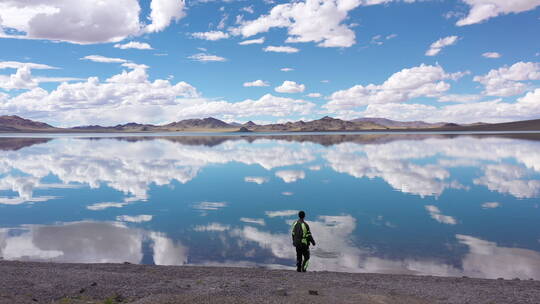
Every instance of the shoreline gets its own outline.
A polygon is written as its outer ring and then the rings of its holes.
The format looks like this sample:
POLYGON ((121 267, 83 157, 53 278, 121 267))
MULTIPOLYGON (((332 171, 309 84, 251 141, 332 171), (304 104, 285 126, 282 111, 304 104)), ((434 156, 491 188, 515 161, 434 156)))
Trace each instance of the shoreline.
POLYGON ((423 276, 391 274, 316 272, 299 273, 289 270, 271 270, 263 268, 246 268, 203 266, 163 266, 124 264, 71 264, 44 262, 28 262, 0 260, 0 303, 88 303, 134 303, 138 304, 181 303, 374 303, 405 303, 412 304, 435 303, 540 303, 540 280, 513 280, 423 276))

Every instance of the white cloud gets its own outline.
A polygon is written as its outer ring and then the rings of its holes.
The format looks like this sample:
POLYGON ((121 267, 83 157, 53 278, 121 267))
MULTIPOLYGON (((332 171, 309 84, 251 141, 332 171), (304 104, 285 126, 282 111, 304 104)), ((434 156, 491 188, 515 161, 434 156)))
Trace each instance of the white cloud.
POLYGON ((484 176, 477 178, 473 180, 474 184, 481 185, 485 185, 488 189, 502 193, 508 193, 518 198, 535 198, 540 192, 540 180, 530 179, 526 179, 526 170, 522 167, 509 164, 491 164, 484 167, 484 176))
POLYGON ((265 222, 264 219, 257 219, 241 217, 240 220, 242 222, 256 224, 263 226, 265 226, 265 222))
POLYGON ((227 60, 226 58, 220 56, 203 53, 199 53, 188 57, 190 59, 201 62, 223 62, 227 60))
POLYGON ((286 80, 279 86, 275 88, 275 91, 281 93, 300 93, 304 91, 305 89, 305 85, 303 84, 299 84, 293 81, 290 81, 286 80))
POLYGON ((32 77, 30 68, 28 66, 24 66, 17 69, 16 73, 8 76, 0 75, 0 88, 8 90, 21 89, 30 89, 38 87, 38 82, 32 77))
POLYGON ((441 96, 436 100, 439 102, 446 102, 465 103, 474 102, 479 100, 483 97, 481 95, 471 94, 448 94, 450 95, 445 95, 441 96))
POLYGON ((263 44, 265 40, 265 38, 264 37, 260 37, 262 38, 247 40, 245 40, 238 43, 240 45, 244 45, 259 44, 263 44))
POLYGON ((110 208, 121 208, 129 204, 127 203, 129 202, 100 202, 102 203, 97 203, 90 205, 86 207, 88 210, 97 211, 104 210, 110 208))
POLYGON ((479 82, 485 86, 484 94, 490 96, 509 96, 521 94, 527 90, 528 86, 522 81, 540 80, 540 63, 530 62, 518 62, 509 67, 507 66, 489 71, 486 75, 474 77, 474 81, 479 82))
POLYGON ((322 94, 318 93, 310 93, 306 96, 313 98, 318 98, 322 97, 322 94))
POLYGON ((224 225, 220 223, 209 223, 211 224, 203 225, 199 225, 194 227, 193 230, 199 232, 221 232, 226 231, 230 229, 230 226, 228 225, 224 225))
POLYGON ((254 12, 254 10, 253 5, 249 6, 243 7, 239 10, 244 11, 245 11, 245 12, 253 14, 254 12))
POLYGON ((115 58, 107 57, 99 55, 89 55, 82 58, 80 59, 83 60, 87 60, 95 62, 104 63, 124 63, 128 62, 127 60, 119 58, 115 58))
POLYGON ((470 6, 470 10, 467 16, 461 19, 456 23, 458 26, 462 26, 480 23, 494 17, 512 13, 518 13, 532 10, 539 6, 540 6, 540 0, 467 0, 461 0, 470 6))
POLYGON ((245 177, 244 180, 246 182, 255 183, 260 185, 261 184, 267 183, 270 180, 266 177, 259 177, 247 176, 249 177, 245 177))
POLYGON ((500 207, 501 204, 497 202, 487 202, 485 203, 481 204, 482 208, 487 209, 491 209, 500 207))
POLYGON ((487 53, 483 53, 482 56, 486 58, 491 58, 493 59, 502 57, 501 56, 501 54, 496 52, 485 52, 487 53))
POLYGON ((460 104, 455 104, 439 107, 421 104, 400 104, 396 103, 384 104, 374 104, 368 105, 364 111, 352 113, 353 117, 384 117, 390 119, 408 121, 417 120, 421 120, 429 122, 439 122, 443 121, 461 123, 486 122, 500 122, 533 119, 537 119, 540 114, 540 89, 537 89, 512 102, 504 102, 499 99, 489 101, 475 102, 460 104))
POLYGON ((430 48, 426 51, 425 55, 428 56, 433 56, 437 55, 441 52, 444 47, 449 46, 450 46, 456 43, 458 39, 458 36, 450 36, 439 39, 435 42, 431 44, 430 48))
POLYGON ((227 203, 225 202, 201 202, 196 204, 192 207, 195 209, 202 210, 218 210, 222 208, 227 207, 227 203))
POLYGON ((298 214, 299 211, 297 210, 280 210, 278 211, 267 211, 265 212, 266 216, 271 217, 269 218, 278 217, 290 217, 298 214))
POLYGON ((158 32, 163 30, 170 25, 173 20, 177 21, 185 16, 184 8, 185 8, 185 0, 152 0, 150 5, 151 11, 149 18, 152 24, 147 25, 145 29, 146 32, 158 32))
POLYGON ((42 64, 27 62, 7 61, 0 61, 0 69, 18 69, 23 67, 27 67, 31 69, 58 69, 57 67, 49 66, 51 65, 42 64))
POLYGON ((254 20, 248 21, 242 21, 238 27, 233 29, 233 33, 245 37, 249 37, 261 33, 267 32, 272 28, 278 27, 287 28, 289 37, 285 41, 289 43, 308 42, 314 42, 321 47, 351 47, 355 42, 355 33, 344 22, 347 18, 350 11, 361 5, 361 1, 355 0, 330 0, 326 1, 314 0, 301 1, 277 5, 273 7, 268 15, 263 15, 254 20))
POLYGON ((432 205, 428 205, 424 207, 429 213, 432 218, 439 222, 445 224, 454 225, 458 222, 453 217, 444 215, 442 214, 441 213, 438 207, 432 205))
POLYGON ((300 179, 304 179, 305 177, 305 172, 300 170, 280 170, 275 173, 276 176, 280 178, 286 183, 291 183, 295 182, 300 179))
POLYGON ((128 262, 136 264, 141 263, 143 256, 143 242, 150 240, 153 244, 153 259, 157 265, 180 265, 187 262, 187 249, 180 244, 174 242, 158 233, 129 228, 119 223, 95 222, 75 222, 43 226, 29 225, 24 227, 10 228, 0 230, 0 255, 8 260, 17 260, 26 259, 42 261, 90 263, 117 263, 128 262), (9 230, 19 231, 16 235, 9 230), (47 238, 54 234, 57 238, 47 238))
POLYGON ((266 87, 270 85, 268 82, 261 80, 256 80, 251 82, 246 82, 242 85, 245 87, 266 87))
POLYGON ((128 36, 137 34, 141 28, 139 19, 140 7, 136 0, 120 0, 112 2, 105 2, 94 0, 69 1, 61 0, 38 0, 34 1, 14 0, 8 0, 0 3, 0 16, 3 28, 15 29, 25 35, 3 35, 7 37, 30 39, 43 39, 64 41, 83 44, 120 41, 128 36))
POLYGON ((444 80, 451 79, 456 79, 464 74, 460 73, 449 74, 440 66, 435 66, 423 64, 419 66, 402 70, 392 75, 381 85, 370 84, 365 86, 357 85, 345 90, 336 91, 329 97, 330 101, 322 107, 332 111, 337 111, 351 109, 359 106, 375 104, 404 102, 417 97, 437 97, 450 89, 450 85, 444 80))
POLYGON ((153 216, 151 215, 139 215, 135 216, 124 215, 120 216, 117 216, 116 219, 117 221, 126 222, 139 223, 148 222, 152 220, 153 216))
POLYGON ((281 68, 280 71, 284 72, 288 72, 293 71, 295 70, 292 68, 285 67, 287 68, 281 68))
POLYGON ((135 41, 133 41, 123 44, 115 44, 114 46, 115 48, 124 49, 130 49, 149 50, 153 50, 153 48, 148 43, 144 43, 135 41))
POLYGON ((263 49, 265 52, 269 52, 288 53, 295 53, 299 52, 299 49, 293 47, 285 46, 268 46, 263 49))
POLYGON ((229 34, 221 31, 211 31, 207 32, 200 32, 192 33, 192 37, 205 40, 215 41, 223 39, 226 39, 230 37, 229 34))

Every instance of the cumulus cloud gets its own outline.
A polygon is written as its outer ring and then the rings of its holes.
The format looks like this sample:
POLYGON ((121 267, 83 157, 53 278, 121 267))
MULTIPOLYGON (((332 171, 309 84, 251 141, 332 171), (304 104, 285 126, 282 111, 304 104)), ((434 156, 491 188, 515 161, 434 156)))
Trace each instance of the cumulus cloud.
POLYGON ((260 185, 261 184, 267 183, 270 180, 266 177, 260 177, 248 176, 244 178, 245 183, 246 182, 255 183, 260 185))
POLYGON ((183 0, 152 0, 150 4, 151 12, 149 17, 151 24, 146 25, 140 19, 141 8, 137 0, 122 0, 105 2, 96 0, 69 1, 65 0, 38 0, 34 1, 16 0, 7 0, 0 3, 0 12, 1 28, 15 30, 18 34, 8 34, 4 31, 0 33, 2 37, 25 39, 43 39, 82 44, 87 44, 111 42, 118 42, 130 36, 140 35, 145 32, 155 32, 163 30, 174 20, 178 20, 184 16, 184 8, 185 4, 183 0))
POLYGON ((501 204, 497 202, 487 202, 480 205, 485 209, 489 209, 498 208, 501 204))
POLYGON ((133 41, 123 44, 115 44, 114 46, 115 48, 124 49, 132 49, 147 50, 151 50, 153 49, 150 44, 146 43, 139 42, 135 41, 133 41))
POLYGON ((437 55, 441 52, 443 48, 454 44, 458 41, 458 36, 449 36, 440 39, 435 42, 431 44, 430 48, 426 51, 425 55, 428 56, 433 56, 437 55))
POLYGON ((336 91, 329 97, 330 101, 322 107, 332 111, 348 110, 360 106, 373 104, 394 103, 403 102, 418 97, 435 97, 439 96, 450 89, 450 84, 444 81, 450 79, 457 79, 465 73, 457 73, 449 74, 440 66, 435 66, 422 64, 416 67, 404 69, 392 75, 382 85, 370 84, 365 86, 357 85, 345 90, 336 91))
POLYGON ((295 71, 294 70, 293 68, 284 67, 286 68, 281 68, 280 71, 285 72, 295 71))
POLYGON ((126 222, 139 223, 148 222, 152 220, 153 216, 151 215, 137 215, 135 216, 124 215, 120 216, 117 216, 116 219, 117 221, 126 222))
POLYGON ((321 47, 349 47, 355 44, 355 35, 354 31, 350 29, 350 25, 344 23, 348 16, 349 12, 362 4, 361 1, 353 0, 354 1, 332 0, 323 1, 317 0, 308 0, 275 5, 267 15, 262 15, 254 20, 246 21, 242 21, 238 27, 233 29, 233 33, 245 37, 250 37, 260 33, 268 32, 272 28, 287 28, 288 36, 286 42, 290 43, 307 42, 314 42, 321 47))
POLYGON ((264 219, 260 219, 248 218, 243 217, 239 219, 241 220, 239 221, 246 223, 257 224, 263 226, 265 226, 265 222, 264 219))
POLYGON ((288 53, 295 53, 299 52, 299 49, 293 47, 285 46, 268 46, 263 49, 265 52, 269 52, 288 53))
POLYGON ((439 222, 445 224, 454 225, 458 222, 453 217, 441 214, 441 212, 438 207, 437 207, 433 205, 428 205, 424 207, 429 213, 432 218, 439 222))
POLYGON ((286 183, 292 183, 305 178, 305 172, 300 170, 280 170, 275 173, 276 176, 280 178, 286 183))
POLYGON ((492 58, 490 59, 500 58, 501 56, 501 54, 496 52, 485 52, 487 53, 483 53, 482 56, 486 58, 492 58))
POLYGON ((489 71, 486 75, 474 77, 474 81, 481 83, 485 86, 484 94, 490 96, 509 96, 521 94, 527 90, 528 85, 522 81, 540 80, 540 63, 532 62, 518 62, 509 67, 507 66, 489 71))
POLYGON ((454 104, 438 107, 422 104, 400 104, 396 103, 384 104, 369 104, 364 111, 354 112, 351 114, 355 117, 384 117, 389 119, 410 121, 415 120, 422 120, 430 122, 436 122, 447 121, 461 123, 484 122, 500 122, 533 119, 537 119, 540 114, 540 88, 532 91, 512 102, 504 102, 499 99, 477 102, 454 104))
POLYGON ((229 38, 230 36, 228 33, 220 31, 211 31, 207 32, 201 32, 191 33, 192 37, 205 40, 215 41, 229 38))
POLYGON ((265 40, 265 38, 264 37, 260 37, 262 38, 247 40, 245 40, 238 43, 240 45, 244 45, 259 44, 263 44, 265 40))
POLYGON ((150 5, 151 11, 149 18, 152 24, 147 25, 145 29, 146 32, 158 32, 163 30, 170 25, 171 21, 177 21, 185 16, 184 8, 185 8, 185 0, 152 0, 150 5))
POLYGON ((24 66, 17 69, 16 73, 9 76, 0 75, 0 88, 8 90, 21 89, 32 89, 38 87, 38 82, 32 77, 30 68, 28 66, 24 66))
POLYGON ((199 53, 188 57, 190 59, 201 62, 222 62, 227 61, 227 59, 223 57, 220 56, 203 53, 199 53))
POLYGON ((540 1, 536 0, 514 0, 510 1, 506 0, 461 0, 471 8, 467 16, 459 20, 456 24, 459 26, 463 26, 480 23, 495 17, 512 13, 518 13, 532 10, 539 6, 540 6, 540 1))
POLYGON ((230 226, 228 225, 224 225, 220 223, 209 223, 211 224, 203 225, 199 225, 194 227, 193 230, 199 232, 222 232, 230 229, 230 226))
POLYGON ((485 185, 488 189, 502 193, 508 193, 518 198, 530 198, 537 197, 540 192, 540 180, 526 178, 526 170, 522 167, 509 164, 492 164, 484 166, 484 176, 474 179, 474 183, 478 185, 485 185))
POLYGON ((299 84, 293 81, 290 81, 286 80, 279 86, 275 88, 275 91, 281 93, 300 93, 304 91, 305 89, 305 85, 303 84, 299 84))
POLYGON ((306 96, 313 98, 318 98, 322 97, 322 94, 318 93, 310 93, 306 96))
POLYGON ((246 82, 242 85, 245 87, 266 87, 270 85, 268 82, 261 80, 256 80, 251 82, 246 82))

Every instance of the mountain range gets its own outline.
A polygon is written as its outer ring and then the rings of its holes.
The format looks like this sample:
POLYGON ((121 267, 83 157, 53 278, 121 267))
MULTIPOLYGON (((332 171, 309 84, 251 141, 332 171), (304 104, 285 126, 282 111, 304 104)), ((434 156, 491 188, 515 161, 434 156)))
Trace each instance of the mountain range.
POLYGON ((301 121, 260 125, 250 121, 243 123, 228 123, 212 117, 201 119, 188 119, 161 125, 130 123, 113 126, 88 125, 69 128, 58 128, 48 124, 27 119, 14 115, 10 116, 0 116, 0 132, 26 132, 31 133, 36 132, 49 133, 97 132, 101 133, 108 132, 230 132, 314 132, 337 131, 530 131, 540 130, 540 119, 492 124, 485 123, 459 124, 443 122, 435 123, 429 123, 421 121, 404 122, 381 118, 361 118, 350 120, 344 120, 326 116, 320 119, 309 121, 301 121))

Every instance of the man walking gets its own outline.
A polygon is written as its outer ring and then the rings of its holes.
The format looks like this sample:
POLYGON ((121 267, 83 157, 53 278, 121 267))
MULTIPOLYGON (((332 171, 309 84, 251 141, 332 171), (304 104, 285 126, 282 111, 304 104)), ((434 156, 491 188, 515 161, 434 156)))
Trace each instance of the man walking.
POLYGON ((311 244, 315 246, 315 242, 311 234, 309 226, 304 220, 305 216, 305 212, 301 210, 298 214, 299 219, 292 224, 292 236, 293 244, 296 248, 297 262, 297 272, 306 272, 307 270, 310 256, 309 245, 311 244))

